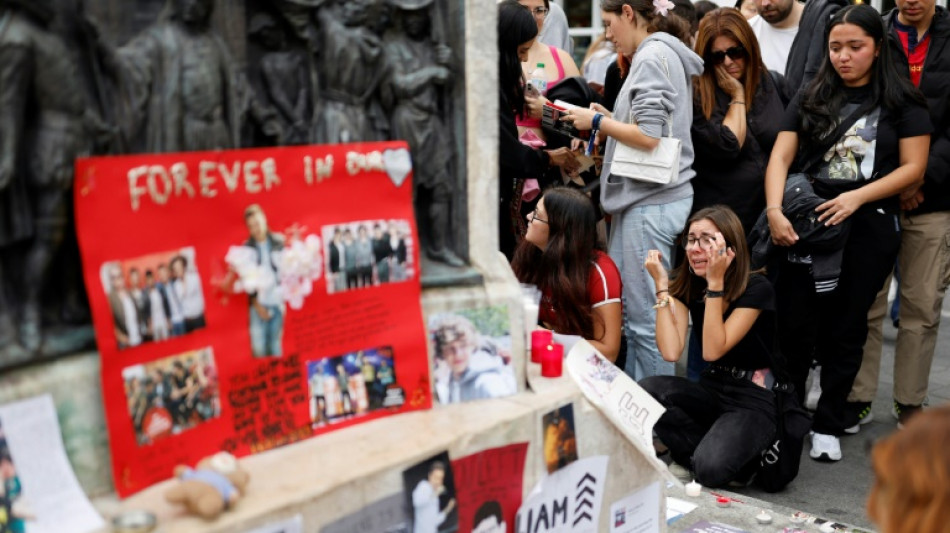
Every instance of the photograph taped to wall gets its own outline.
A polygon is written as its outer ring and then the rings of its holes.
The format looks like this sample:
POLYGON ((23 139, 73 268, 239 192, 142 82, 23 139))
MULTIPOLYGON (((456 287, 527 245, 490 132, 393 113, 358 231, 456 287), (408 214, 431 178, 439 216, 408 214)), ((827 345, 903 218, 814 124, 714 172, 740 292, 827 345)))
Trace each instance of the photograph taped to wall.
POLYGON ((428 533, 453 532, 458 530, 457 494, 452 466, 447 452, 442 452, 403 471, 404 490, 411 514, 414 533, 428 533))
POLYGON ((500 305, 433 314, 427 322, 433 355, 433 369, 436 397, 440 403, 445 404, 508 396, 517 393, 518 389, 516 374, 512 364, 510 326, 507 306, 500 305))
POLYGON ((413 250, 414 246, 409 220, 387 219, 376 219, 323 226, 322 233, 325 245, 327 293, 334 294, 356 289, 373 287, 388 283, 396 283, 411 279, 416 275, 413 250))
POLYGON ((124 368, 122 375, 131 419, 139 446, 149 445, 158 440, 182 433, 220 415, 219 381, 217 368, 211 347, 186 352, 147 363, 124 368))
POLYGON ((567 404, 544 415, 542 419, 544 461, 548 472, 550 474, 564 467, 578 459, 574 419, 573 404, 567 404))
POLYGON ((132 348, 152 341, 162 341, 187 334, 205 327, 205 300, 201 281, 195 261, 195 250, 192 246, 161 252, 124 260, 110 261, 102 264, 99 271, 101 283, 111 311, 115 338, 119 349, 132 348))
POLYGON ((310 399, 311 420, 314 428, 343 419, 362 415, 379 409, 401 407, 405 401, 404 391, 395 381, 396 372, 392 347, 386 346, 355 351, 343 355, 307 362, 307 371, 310 399))

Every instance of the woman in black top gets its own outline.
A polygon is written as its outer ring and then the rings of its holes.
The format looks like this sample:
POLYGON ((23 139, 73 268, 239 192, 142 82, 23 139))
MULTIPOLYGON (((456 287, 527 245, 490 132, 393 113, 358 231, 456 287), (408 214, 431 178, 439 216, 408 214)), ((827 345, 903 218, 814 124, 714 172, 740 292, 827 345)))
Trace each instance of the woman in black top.
POLYGON ((722 486, 738 478, 747 478, 756 471, 762 451, 769 446, 775 434, 774 373, 775 304, 773 288, 764 276, 750 272, 750 258, 742 226, 734 212, 726 206, 719 205, 700 210, 691 217, 681 238, 687 256, 669 280, 659 250, 650 250, 644 266, 656 284, 656 337, 659 350, 665 361, 677 361, 685 346, 690 317, 699 336, 703 359, 711 363, 697 383, 676 376, 653 376, 640 381, 640 385, 668 409, 654 426, 658 437, 670 450, 673 460, 695 472, 696 480, 709 487, 722 486))
MULTIPOLYGON (((894 264, 900 241, 899 214, 899 193, 921 182, 927 161, 931 125, 923 97, 893 66, 881 16, 868 5, 852 5, 837 11, 827 27, 828 54, 815 78, 790 104, 772 152, 766 175, 767 214, 772 241, 780 247, 776 287, 782 352, 788 358, 789 372, 797 390, 802 391, 812 356, 821 364, 821 397, 814 417, 811 458, 835 461, 842 459, 838 437, 857 422, 857 415, 846 408, 846 399, 860 366, 867 334, 867 313, 894 264), (846 225, 847 236, 839 247, 829 250, 809 245, 809 239, 801 239, 781 208, 790 169, 806 175, 818 197, 826 200, 805 218, 817 219, 817 226, 846 225)), ((805 237, 815 232, 806 226, 805 237)))
POLYGON ((520 143, 514 115, 524 116, 525 112, 524 86, 525 81, 521 63, 527 60, 528 53, 538 34, 537 25, 531 11, 514 0, 504 0, 498 4, 499 96, 499 190, 499 232, 500 250, 511 260, 516 245, 524 236, 524 221, 520 209, 523 184, 526 177, 542 180, 548 168, 554 166, 560 167, 570 172, 577 170, 579 164, 573 153, 566 147, 549 150, 535 149, 520 143))
POLYGON ((769 155, 779 129, 778 118, 785 112, 780 95, 771 76, 763 64, 757 39, 745 18, 734 8, 721 8, 708 13, 700 23, 695 50, 704 58, 705 70, 694 82, 695 91, 693 121, 691 132, 695 154, 693 165, 696 175, 692 181, 694 190, 693 211, 716 204, 728 205, 737 214, 747 236, 765 205, 764 178, 769 155))

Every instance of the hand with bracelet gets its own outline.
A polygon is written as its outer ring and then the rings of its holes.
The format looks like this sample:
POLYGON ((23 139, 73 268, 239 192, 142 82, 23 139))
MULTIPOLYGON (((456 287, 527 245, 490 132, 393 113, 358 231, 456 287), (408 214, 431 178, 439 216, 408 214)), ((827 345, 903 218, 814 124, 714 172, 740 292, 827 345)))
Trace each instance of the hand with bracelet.
POLYGON ((705 276, 707 284, 707 294, 719 292, 723 292, 725 274, 729 266, 735 258, 735 252, 732 248, 728 246, 721 232, 717 231, 713 234, 709 247, 703 249, 706 257, 706 271, 705 276))
POLYGON ((656 288, 657 308, 669 305, 669 283, 668 274, 663 264, 661 251, 656 250, 649 250, 644 265, 645 269, 649 273, 653 280, 656 288))

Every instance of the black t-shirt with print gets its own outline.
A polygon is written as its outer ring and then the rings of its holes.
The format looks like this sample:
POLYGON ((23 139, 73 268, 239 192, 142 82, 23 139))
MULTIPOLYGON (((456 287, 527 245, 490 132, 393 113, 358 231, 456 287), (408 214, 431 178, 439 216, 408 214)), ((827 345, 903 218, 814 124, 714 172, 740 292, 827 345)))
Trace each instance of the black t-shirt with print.
MULTIPOLYGON (((900 166, 899 139, 929 134, 932 130, 929 113, 925 105, 908 100, 899 113, 891 112, 881 107, 874 107, 857 120, 836 142, 834 146, 824 153, 814 185, 817 195, 831 199, 841 193, 859 188, 868 182, 884 177, 900 166)), ((843 87, 847 102, 840 112, 840 121, 847 118, 872 96, 871 84, 860 87, 843 87)), ((801 101, 800 92, 789 105, 783 118, 781 131, 798 131, 800 126, 799 112, 801 101)), ((897 196, 882 201, 883 205, 896 207, 897 196)), ((799 144, 807 140, 799 138, 799 144)))
MULTIPOLYGON (((749 370, 772 367, 772 352, 774 348, 776 321, 775 312, 776 306, 773 286, 763 275, 753 274, 750 278, 745 291, 736 301, 731 304, 724 315, 724 322, 736 308, 749 308, 762 310, 751 328, 741 340, 715 364, 749 370)), ((704 322, 705 302, 701 299, 691 303, 689 309, 694 328, 697 332, 697 337, 702 347, 702 333, 704 322)))

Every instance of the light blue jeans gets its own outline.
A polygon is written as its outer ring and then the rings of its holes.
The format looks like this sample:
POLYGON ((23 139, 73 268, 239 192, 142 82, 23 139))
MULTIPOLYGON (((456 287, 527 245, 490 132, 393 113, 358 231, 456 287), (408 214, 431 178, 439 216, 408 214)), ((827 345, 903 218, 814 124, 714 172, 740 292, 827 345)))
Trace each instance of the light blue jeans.
POLYGON ((627 357, 624 370, 635 381, 655 375, 674 375, 675 363, 663 361, 657 347, 655 335, 655 311, 652 307, 656 301, 654 282, 643 266, 649 249, 660 249, 666 270, 670 270, 670 260, 675 242, 686 223, 692 204, 692 196, 666 204, 635 206, 613 216, 609 241, 609 254, 620 270, 623 286, 624 331, 627 342, 627 357))
POLYGON ((270 315, 270 319, 266 321, 261 318, 253 306, 249 307, 251 344, 253 357, 264 357, 269 356, 282 357, 282 342, 284 311, 283 306, 263 305, 270 315))

